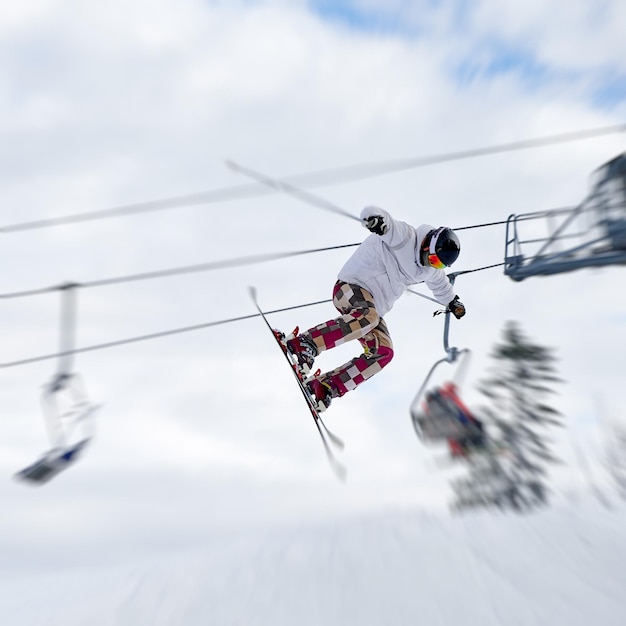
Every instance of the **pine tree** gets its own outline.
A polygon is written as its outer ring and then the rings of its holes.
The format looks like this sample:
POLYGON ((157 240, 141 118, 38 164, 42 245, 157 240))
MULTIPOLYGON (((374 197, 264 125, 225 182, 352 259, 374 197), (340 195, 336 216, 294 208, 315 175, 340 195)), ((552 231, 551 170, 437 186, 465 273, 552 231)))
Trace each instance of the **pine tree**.
POLYGON ((547 403, 546 397, 554 392, 553 385, 562 381, 555 375, 554 358, 551 350, 533 343, 525 337, 516 322, 507 322, 503 335, 503 342, 495 346, 491 356, 495 363, 488 378, 482 380, 479 388, 490 403, 480 412, 482 418, 490 425, 492 449, 480 462, 470 465, 468 476, 452 485, 457 498, 452 507, 458 510, 479 506, 496 506, 521 512, 548 503, 547 464, 559 462, 550 450, 550 442, 544 433, 547 427, 560 426, 559 412, 547 403), (480 492, 480 499, 474 496, 480 492))

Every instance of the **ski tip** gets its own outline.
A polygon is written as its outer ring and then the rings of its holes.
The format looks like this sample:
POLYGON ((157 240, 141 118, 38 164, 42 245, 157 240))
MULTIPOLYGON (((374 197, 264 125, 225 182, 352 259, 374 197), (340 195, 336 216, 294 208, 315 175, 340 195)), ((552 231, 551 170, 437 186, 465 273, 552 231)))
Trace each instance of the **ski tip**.
POLYGON ((347 470, 345 466, 336 458, 324 440, 327 457, 331 468, 336 477, 340 482, 345 483, 347 480, 347 470))
POLYGON ((345 484, 347 481, 347 469, 342 464, 335 460, 332 464, 332 468, 336 476, 341 483, 345 484))
POLYGON ((248 286, 248 290, 249 294, 254 301, 256 302, 257 296, 257 292, 256 287, 252 286, 248 286))
POLYGON ((332 439, 337 448, 342 451, 345 449, 345 444, 343 440, 338 437, 334 436, 332 439))

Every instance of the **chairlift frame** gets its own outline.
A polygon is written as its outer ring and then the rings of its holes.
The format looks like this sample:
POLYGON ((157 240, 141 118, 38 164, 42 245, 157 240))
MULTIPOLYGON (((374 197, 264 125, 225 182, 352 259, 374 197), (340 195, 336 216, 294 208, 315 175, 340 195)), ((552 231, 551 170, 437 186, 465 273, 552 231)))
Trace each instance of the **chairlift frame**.
POLYGON ((89 402, 81 376, 71 371, 73 367, 76 324, 76 283, 67 283, 61 286, 61 317, 59 361, 57 371, 50 382, 44 385, 41 401, 50 447, 46 453, 32 464, 17 473, 14 477, 28 483, 40 485, 47 482, 77 460, 84 448, 88 445, 95 433, 95 414, 100 407, 89 402))
MULTIPOLYGON (((470 354, 470 349, 460 349, 449 344, 449 334, 451 313, 447 308, 444 312, 445 318, 443 336, 443 345, 446 355, 434 363, 410 405, 410 414, 412 423, 418 437, 423 441, 426 440, 418 419, 421 416, 420 407, 423 395, 435 371, 444 363, 455 364, 460 358, 462 359, 457 368, 457 375, 461 368, 467 365, 470 354)), ((449 281, 453 286, 457 276, 466 272, 456 272, 448 275, 449 281)))
POLYGON ((606 163, 594 172, 591 192, 579 206, 517 215, 513 214, 507 219, 505 245, 505 275, 518 282, 532 276, 557 274, 583 268, 613 265, 626 265, 626 152, 606 163), (545 221, 547 235, 527 237, 522 235, 522 223, 531 222, 535 230, 545 221))

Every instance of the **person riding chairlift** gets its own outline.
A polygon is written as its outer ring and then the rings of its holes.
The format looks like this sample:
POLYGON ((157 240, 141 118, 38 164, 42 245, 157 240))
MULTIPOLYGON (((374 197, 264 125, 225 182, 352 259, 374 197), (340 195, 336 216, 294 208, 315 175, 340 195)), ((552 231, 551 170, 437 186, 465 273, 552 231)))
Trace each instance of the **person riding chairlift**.
POLYGON ((458 437, 449 437, 447 440, 451 456, 455 458, 466 458, 472 450, 481 449, 486 446, 486 435, 482 421, 476 418, 458 396, 456 384, 447 381, 438 389, 427 394, 427 402, 429 410, 433 416, 442 415, 441 411, 444 411, 444 415, 452 416, 463 428, 463 432, 458 437))

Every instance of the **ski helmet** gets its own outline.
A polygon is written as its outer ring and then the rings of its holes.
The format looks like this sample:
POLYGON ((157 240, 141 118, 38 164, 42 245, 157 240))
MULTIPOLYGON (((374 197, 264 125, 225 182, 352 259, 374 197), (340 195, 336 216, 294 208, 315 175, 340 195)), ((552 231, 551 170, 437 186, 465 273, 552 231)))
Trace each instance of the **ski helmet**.
POLYGON ((445 227, 440 227, 430 231, 424 239, 421 248, 423 265, 428 265, 440 269, 451 266, 459 256, 460 250, 460 242, 457 236, 452 229, 445 227))

